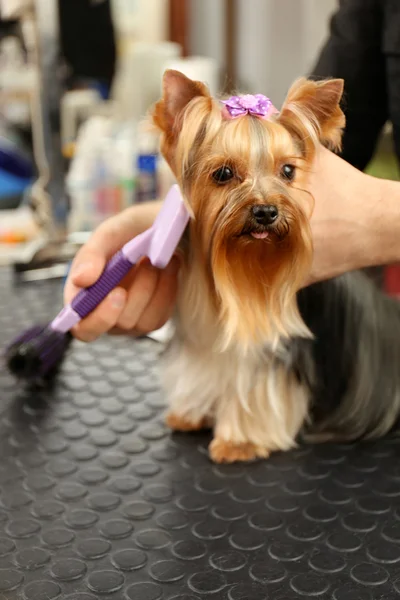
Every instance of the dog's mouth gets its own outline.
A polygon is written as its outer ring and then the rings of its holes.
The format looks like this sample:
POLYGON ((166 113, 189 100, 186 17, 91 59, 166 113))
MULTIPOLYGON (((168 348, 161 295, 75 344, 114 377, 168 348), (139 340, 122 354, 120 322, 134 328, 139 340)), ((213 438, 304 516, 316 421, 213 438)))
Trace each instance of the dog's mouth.
POLYGON ((266 226, 250 224, 247 224, 243 229, 241 233, 240 232, 240 237, 250 237, 257 240, 265 240, 269 238, 271 233, 271 229, 266 226))
POLYGON ((247 222, 237 237, 241 237, 253 240, 270 243, 281 242, 286 238, 290 230, 289 225, 286 219, 280 219, 270 225, 263 225, 252 222, 247 222))
POLYGON ((257 239, 261 240, 265 239, 269 237, 269 232, 267 231, 257 232, 259 231, 253 231, 249 234, 255 239, 257 239))

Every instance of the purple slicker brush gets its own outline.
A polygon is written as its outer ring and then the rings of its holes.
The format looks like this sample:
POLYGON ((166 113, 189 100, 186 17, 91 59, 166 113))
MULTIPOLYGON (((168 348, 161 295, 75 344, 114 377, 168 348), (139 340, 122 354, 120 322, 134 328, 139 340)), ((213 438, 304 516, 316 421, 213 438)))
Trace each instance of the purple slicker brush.
POLYGON ((124 247, 111 258, 97 282, 91 286, 80 291, 70 304, 65 306, 48 326, 36 326, 23 333, 10 344, 6 350, 6 360, 9 370, 20 378, 32 380, 46 377, 58 366, 72 338, 70 331, 78 322, 94 310, 100 303, 121 281, 141 257, 148 257, 153 266, 161 269, 166 267, 175 251, 189 220, 189 214, 186 208, 178 185, 173 185, 166 197, 162 207, 152 227, 128 242, 124 247))

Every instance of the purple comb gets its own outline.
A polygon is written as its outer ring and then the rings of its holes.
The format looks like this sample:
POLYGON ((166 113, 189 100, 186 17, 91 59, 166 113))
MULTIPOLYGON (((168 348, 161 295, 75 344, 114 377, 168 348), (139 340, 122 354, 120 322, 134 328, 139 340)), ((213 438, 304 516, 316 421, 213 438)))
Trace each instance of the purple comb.
POLYGON ((131 240, 111 258, 97 282, 91 286, 80 291, 70 304, 64 307, 51 323, 44 327, 34 327, 18 337, 7 349, 6 358, 9 369, 17 376, 30 379, 47 375, 60 361, 71 338, 69 331, 81 320, 94 310, 100 303, 122 280, 141 257, 148 257, 153 266, 161 269, 166 267, 175 251, 189 220, 189 214, 186 208, 178 185, 173 185, 166 197, 162 207, 154 223, 150 228, 131 240))

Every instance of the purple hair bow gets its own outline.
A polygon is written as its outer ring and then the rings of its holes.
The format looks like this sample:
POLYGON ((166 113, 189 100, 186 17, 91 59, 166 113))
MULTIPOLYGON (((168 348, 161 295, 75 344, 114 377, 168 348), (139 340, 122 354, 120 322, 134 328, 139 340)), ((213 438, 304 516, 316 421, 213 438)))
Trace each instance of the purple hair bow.
POLYGON ((273 114, 278 112, 269 98, 261 94, 254 95, 232 96, 228 100, 222 101, 228 114, 232 119, 243 115, 249 114, 262 117, 267 118, 273 114))

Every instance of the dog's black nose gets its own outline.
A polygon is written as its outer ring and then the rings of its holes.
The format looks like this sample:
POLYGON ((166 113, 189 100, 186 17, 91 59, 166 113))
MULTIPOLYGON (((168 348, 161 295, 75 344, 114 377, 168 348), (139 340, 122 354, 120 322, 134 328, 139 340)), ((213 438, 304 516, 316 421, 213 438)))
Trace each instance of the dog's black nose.
POLYGON ((253 216, 258 224, 263 225, 271 225, 277 218, 279 214, 277 207, 273 205, 256 205, 252 207, 252 212, 253 216))

